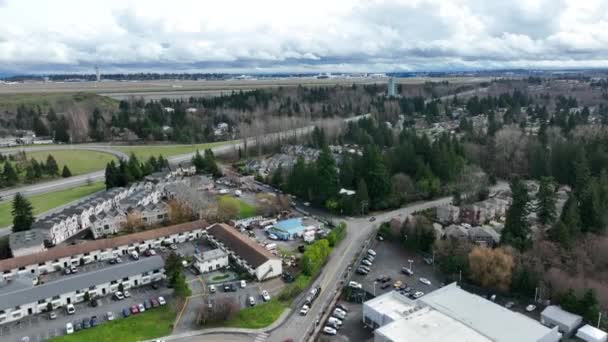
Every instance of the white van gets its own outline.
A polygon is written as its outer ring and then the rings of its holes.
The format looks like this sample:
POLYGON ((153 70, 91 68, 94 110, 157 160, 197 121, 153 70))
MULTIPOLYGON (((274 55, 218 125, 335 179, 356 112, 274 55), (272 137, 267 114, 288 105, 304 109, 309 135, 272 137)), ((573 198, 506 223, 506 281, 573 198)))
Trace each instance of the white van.
POLYGON ((66 311, 68 315, 71 315, 75 313, 75 308, 73 304, 68 304, 66 307, 66 311))
POLYGON ((215 285, 210 285, 209 288, 209 292, 212 293, 216 293, 216 289, 215 285))
POLYGON ((278 246, 274 243, 270 243, 265 246, 266 249, 270 251, 275 250, 277 247, 278 246))
POLYGON ((131 250, 130 255, 134 260, 138 260, 139 259, 139 255, 137 251, 132 251, 131 250))

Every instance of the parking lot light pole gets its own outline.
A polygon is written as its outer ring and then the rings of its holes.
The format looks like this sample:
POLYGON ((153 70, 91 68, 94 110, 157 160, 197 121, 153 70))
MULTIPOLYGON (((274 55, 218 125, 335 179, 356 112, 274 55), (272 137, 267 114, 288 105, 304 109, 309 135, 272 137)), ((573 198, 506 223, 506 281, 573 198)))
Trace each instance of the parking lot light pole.
POLYGON ((377 281, 374 281, 373 284, 373 294, 375 298, 376 296, 376 287, 377 281))
POLYGON ((408 260, 409 264, 410 271, 414 272, 413 271, 413 261, 414 260, 410 259, 408 260))

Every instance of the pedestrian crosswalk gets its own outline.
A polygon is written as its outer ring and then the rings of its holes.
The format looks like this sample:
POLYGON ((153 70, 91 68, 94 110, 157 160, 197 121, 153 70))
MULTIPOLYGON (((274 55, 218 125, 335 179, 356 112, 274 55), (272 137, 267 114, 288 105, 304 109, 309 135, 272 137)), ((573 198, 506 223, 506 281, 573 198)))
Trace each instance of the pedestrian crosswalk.
POLYGON ((265 333, 261 333, 257 335, 254 341, 257 342, 265 342, 267 339, 269 335, 270 334, 265 333))

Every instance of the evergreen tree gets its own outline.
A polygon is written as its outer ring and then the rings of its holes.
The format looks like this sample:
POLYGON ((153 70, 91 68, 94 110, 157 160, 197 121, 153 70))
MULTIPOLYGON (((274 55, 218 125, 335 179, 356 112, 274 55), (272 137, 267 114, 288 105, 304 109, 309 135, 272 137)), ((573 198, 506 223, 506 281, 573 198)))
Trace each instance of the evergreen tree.
POLYGON ((340 166, 340 170, 339 174, 340 180, 340 185, 345 188, 352 190, 355 186, 355 175, 352 157, 348 156, 344 156, 344 157, 340 166))
POLYGON ((540 223, 545 225, 553 222, 555 218, 556 214, 556 195, 554 189, 554 184, 552 178, 548 177, 542 177, 540 181, 540 185, 539 190, 537 195, 538 199, 537 209, 537 215, 540 223))
POLYGON ((578 201, 575 195, 571 194, 565 204, 561 216, 561 220, 568 229, 570 234, 573 238, 577 237, 581 231, 581 223, 580 214, 578 208, 578 201))
POLYGON ((206 166, 207 166, 207 172, 211 173, 214 177, 221 177, 222 175, 221 171, 218 165, 214 155, 211 149, 206 149, 204 153, 204 157, 206 166))
POLYGON ((356 202, 357 208, 355 208, 355 212, 360 212, 362 215, 368 212, 370 204, 369 201, 369 196, 367 186, 365 181, 362 177, 357 183, 356 198, 356 202))
POLYGON ((205 160, 202 156, 198 150, 197 150, 194 155, 192 159, 192 164, 195 166, 197 174, 201 174, 205 172, 206 172, 207 168, 205 160))
POLYGON ((335 161, 328 147, 324 146, 322 149, 320 154, 316 161, 316 178, 317 190, 315 198, 315 202, 322 205, 328 200, 335 199, 338 193, 338 176, 335 161))
POLYGON ((530 240, 530 228, 527 218, 529 211, 528 207, 529 199, 529 195, 525 185, 520 179, 516 179, 511 182, 512 203, 507 212, 505 225, 501 237, 501 243, 510 245, 520 250, 524 250, 529 246, 530 240))
POLYGON ((64 165, 62 172, 62 176, 63 178, 67 178, 72 176, 71 172, 67 166, 68 165, 64 165))
POLYGON ((273 173, 270 182, 273 186, 279 189, 282 189, 284 184, 284 178, 283 174, 284 172, 282 166, 283 165, 279 165, 275 171, 273 173))
POLYGON ((30 184, 34 182, 36 180, 36 176, 35 171, 32 165, 29 165, 26 167, 25 182, 30 184))
POLYGON ((12 186, 18 183, 18 177, 17 173, 10 162, 9 163, 8 161, 4 163, 4 167, 2 175, 2 179, 5 186, 12 186))
POLYGON ((141 169, 141 165, 138 159, 134 153, 131 153, 131 154, 127 163, 127 175, 128 183, 134 182, 142 179, 144 175, 141 169))
POLYGON ((14 197, 12 205, 13 224, 12 231, 14 232, 25 231, 30 230, 35 220, 32 207, 30 203, 21 193, 17 193, 14 197))
POLYGON ((105 177, 106 189, 110 189, 114 187, 119 186, 118 177, 119 177, 117 168, 113 160, 106 165, 105 173, 105 177))
POLYGON ((49 154, 46 161, 45 168, 46 173, 51 176, 58 176, 59 174, 59 170, 58 165, 56 161, 53 156, 49 154))
POLYGON ((32 158, 30 161, 30 165, 31 165, 36 179, 40 179, 43 176, 44 172, 44 166, 39 163, 36 159, 32 158))

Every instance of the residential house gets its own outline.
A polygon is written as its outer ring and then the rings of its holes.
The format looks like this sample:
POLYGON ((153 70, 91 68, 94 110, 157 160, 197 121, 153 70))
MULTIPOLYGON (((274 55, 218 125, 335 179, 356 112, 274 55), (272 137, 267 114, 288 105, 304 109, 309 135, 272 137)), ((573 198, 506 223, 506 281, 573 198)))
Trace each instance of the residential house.
POLYGON ((459 218, 460 214, 460 208, 450 204, 440 206, 436 208, 436 214, 437 220, 443 224, 447 224, 457 222, 459 218))
POLYGON ((194 266, 200 273, 204 273, 211 272, 224 268, 228 266, 229 262, 228 254, 222 250, 218 248, 212 250, 203 252, 202 254, 195 254, 194 257, 195 261, 194 266))

